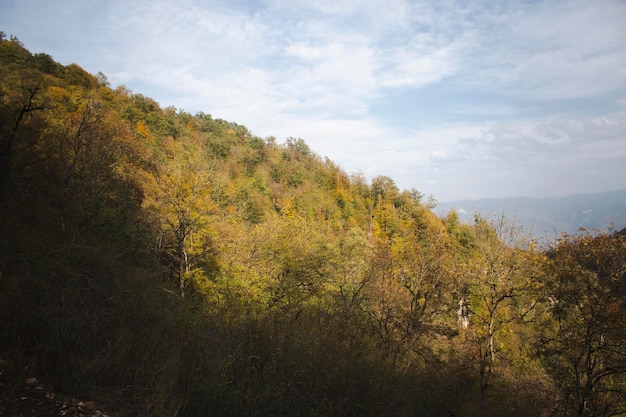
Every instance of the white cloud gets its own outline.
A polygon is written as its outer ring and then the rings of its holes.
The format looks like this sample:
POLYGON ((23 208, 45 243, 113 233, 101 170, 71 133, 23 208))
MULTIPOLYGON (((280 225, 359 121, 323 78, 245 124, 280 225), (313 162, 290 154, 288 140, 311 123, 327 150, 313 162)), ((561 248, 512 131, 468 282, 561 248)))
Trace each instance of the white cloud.
POLYGON ((457 69, 456 45, 451 44, 430 52, 421 52, 419 49, 413 50, 401 47, 392 52, 391 56, 380 75, 380 84, 384 87, 418 87, 440 81, 441 79, 454 73, 457 69))
POLYGON ((623 29, 623 23, 626 19, 626 4, 618 1, 606 0, 592 2, 582 1, 557 1, 538 4, 516 3, 507 13, 495 16, 480 25, 477 32, 480 39, 468 58, 466 72, 463 76, 464 82, 479 87, 525 98, 544 99, 555 99, 585 97, 603 93, 626 86, 626 46, 626 33, 623 29))
MULTIPOLYGON (((204 80, 214 78, 219 85, 234 79, 231 73, 262 72, 266 81, 264 93, 252 92, 252 95, 287 97, 293 111, 332 114, 365 115, 369 108, 368 100, 380 96, 383 87, 418 87, 436 82, 456 71, 458 50, 463 46, 459 39, 444 40, 436 33, 424 33, 410 28, 409 3, 397 1, 398 7, 373 3, 366 7, 358 7, 356 2, 333 2, 302 5, 295 3, 270 3, 274 8, 250 15, 224 8, 215 10, 190 0, 182 4, 159 0, 136 3, 129 11, 127 3, 116 3, 110 19, 118 30, 118 39, 123 39, 133 48, 118 51, 124 58, 127 73, 165 89, 183 90, 196 96, 196 102, 201 103, 207 90, 197 88, 204 80), (358 27, 348 20, 358 17, 358 27), (327 19, 329 13, 338 21, 327 19)), ((250 85, 238 82, 228 88, 228 98, 239 85, 250 85)), ((217 87, 211 96, 216 97, 223 88, 217 87)), ((232 101, 224 96, 221 101, 232 101)), ((207 105, 214 103, 205 99, 207 105)))
POLYGON ((626 113, 619 113, 589 118, 549 120, 537 121, 524 120, 499 123, 482 130, 480 135, 465 139, 458 140, 446 154, 448 158, 432 159, 439 162, 451 159, 450 155, 457 155, 456 159, 492 161, 504 164, 513 164, 526 161, 585 160, 591 158, 600 159, 622 157, 626 157, 626 113))
POLYGON ((619 0, 563 0, 503 2, 492 0, 465 2, 442 2, 430 0, 320 0, 268 0, 261 2, 204 2, 199 0, 53 1, 24 0, 0 7, 0 22, 6 31, 38 41, 36 50, 45 51, 66 63, 77 62, 93 72, 103 71, 114 85, 123 83, 165 106, 172 105, 192 112, 201 111, 246 125, 254 134, 303 137, 317 153, 330 157, 347 170, 392 176, 402 188, 416 187, 443 200, 457 193, 486 195, 505 192, 512 182, 525 182, 517 194, 567 186, 568 176, 575 186, 594 186, 588 178, 624 187, 623 171, 615 161, 625 158, 626 138, 626 30, 626 4, 619 0))

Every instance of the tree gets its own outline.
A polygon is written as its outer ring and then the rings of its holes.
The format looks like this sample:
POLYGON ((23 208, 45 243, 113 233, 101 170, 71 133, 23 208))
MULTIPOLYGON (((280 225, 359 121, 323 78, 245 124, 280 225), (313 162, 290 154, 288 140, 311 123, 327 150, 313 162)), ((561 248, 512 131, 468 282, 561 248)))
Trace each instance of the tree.
POLYGON ((27 65, 32 59, 32 55, 18 43, 13 41, 9 42, 1 41, 0 46, 0 193, 12 177, 15 153, 15 148, 23 138, 38 135, 38 132, 28 131, 25 127, 33 116, 40 113, 47 108, 45 101, 45 79, 40 72, 32 69, 27 65))
POLYGON ((473 256, 469 261, 468 267, 469 275, 466 282, 468 294, 461 294, 461 308, 466 306, 469 310, 470 322, 465 334, 476 353, 479 361, 480 385, 482 392, 487 388, 498 360, 498 353, 505 347, 503 341, 497 338, 507 338, 507 330, 513 321, 514 315, 514 306, 517 298, 521 296, 525 283, 523 277, 524 251, 522 247, 523 242, 520 229, 508 222, 501 216, 491 223, 478 216, 475 218, 473 256))
POLYGON ((577 236, 565 236, 547 251, 544 266, 546 283, 545 292, 545 302, 551 314, 551 325, 541 339, 539 347, 548 370, 562 390, 561 415, 584 417, 605 417, 623 414, 626 410, 626 335, 624 331, 626 324, 626 238, 619 234, 603 234, 596 236, 587 233, 577 236))
POLYGON ((442 225, 406 194, 396 194, 385 177, 379 177, 373 188, 380 190, 386 188, 384 200, 383 193, 378 193, 372 217, 375 252, 371 262, 368 292, 370 303, 370 313, 375 330, 387 355, 394 360, 405 359, 405 365, 410 364, 415 356, 426 357, 436 340, 450 336, 455 332, 449 320, 454 305, 450 296, 453 292, 452 265, 453 260, 448 233, 442 225))
POLYGON ((181 297, 185 298, 185 290, 195 269, 199 267, 200 262, 213 254, 213 248, 210 225, 211 216, 215 210, 214 204, 210 199, 210 181, 209 174, 199 157, 179 146, 172 160, 159 166, 154 185, 146 199, 146 206, 157 218, 157 235, 155 250, 172 266, 178 282, 178 290, 181 297))
POLYGON ((369 267, 372 257, 372 249, 363 230, 356 228, 352 228, 345 232, 340 241, 338 247, 338 256, 333 267, 334 277, 333 284, 337 289, 337 293, 339 304, 339 309, 346 318, 354 317, 365 301, 366 288, 370 282, 371 276, 368 272, 369 267))
POLYGON ((371 191, 374 201, 379 197, 390 200, 394 198, 398 193, 398 189, 395 184, 393 180, 389 177, 385 176, 378 176, 372 179, 371 191))
POLYGON ((290 208, 279 214, 273 214, 267 218, 265 222, 256 226, 248 243, 249 252, 247 266, 253 269, 254 273, 258 275, 269 298, 267 304, 270 309, 282 312, 299 312, 301 308, 321 296, 325 285, 331 274, 335 253, 334 239, 329 239, 326 228, 308 221, 290 208))

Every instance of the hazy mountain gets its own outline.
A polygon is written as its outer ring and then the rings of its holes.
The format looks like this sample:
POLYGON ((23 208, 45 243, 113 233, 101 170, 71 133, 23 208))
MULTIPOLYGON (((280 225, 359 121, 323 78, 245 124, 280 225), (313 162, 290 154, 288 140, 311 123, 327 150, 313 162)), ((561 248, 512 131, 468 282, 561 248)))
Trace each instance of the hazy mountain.
POLYGON ((562 232, 575 233, 581 228, 585 228, 606 230, 612 227, 618 230, 626 227, 626 189, 614 191, 588 194, 581 194, 552 198, 513 198, 495 199, 461 200, 452 202, 440 203, 435 210, 438 215, 445 215, 452 209, 456 209, 461 220, 465 222, 471 222, 476 213, 488 218, 492 216, 504 214, 506 218, 517 222, 526 228, 530 229, 536 238, 551 238, 562 232))

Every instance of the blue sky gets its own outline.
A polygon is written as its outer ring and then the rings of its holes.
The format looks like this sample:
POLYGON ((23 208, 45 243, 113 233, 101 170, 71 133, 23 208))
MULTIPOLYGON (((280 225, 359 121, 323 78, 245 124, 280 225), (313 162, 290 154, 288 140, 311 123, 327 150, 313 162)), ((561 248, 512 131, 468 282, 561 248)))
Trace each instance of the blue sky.
POLYGON ((18 37, 31 52, 46 52, 62 64, 77 63, 91 73, 103 72, 114 87, 122 84, 167 106, 195 113, 200 111, 247 126, 255 136, 302 137, 318 155, 329 157, 348 172, 391 176, 400 188, 415 188, 443 202, 457 199, 520 196, 543 197, 626 188, 626 0, 469 1, 367 0, 222 0, 0 0, 0 30, 18 37))

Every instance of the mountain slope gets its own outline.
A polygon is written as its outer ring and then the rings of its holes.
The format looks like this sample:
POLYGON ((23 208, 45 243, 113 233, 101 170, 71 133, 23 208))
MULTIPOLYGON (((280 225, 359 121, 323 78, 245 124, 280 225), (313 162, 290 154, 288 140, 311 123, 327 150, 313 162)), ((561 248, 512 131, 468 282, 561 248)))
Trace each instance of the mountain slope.
MULTIPOLYGON (((543 256, 535 246, 504 244, 508 226, 481 221, 466 226, 453 215, 439 219, 419 191, 400 191, 391 178, 348 175, 331 161, 318 156, 302 139, 288 138, 284 144, 255 136, 243 126, 201 113, 193 115, 171 107, 163 109, 153 100, 122 87, 111 88, 105 78, 92 76, 75 64, 63 66, 45 54, 32 54, 13 38, 6 42, 0 35, 0 366, 0 416, 22 412, 43 416, 73 401, 50 402, 52 393, 82 399, 73 410, 82 415, 100 405, 116 416, 333 416, 535 416, 563 409, 563 415, 575 415, 567 401, 585 369, 568 361, 575 349, 612 350, 589 390, 599 399, 609 391, 615 416, 626 407, 626 388, 619 393, 611 387, 626 385, 623 287, 603 288, 621 282, 626 255, 624 236, 582 237, 565 245, 556 258, 543 256), (604 323, 596 347, 557 323, 567 325, 604 323), (575 310, 574 321, 551 316, 554 298, 575 310), (588 297, 589 279, 600 274, 612 278, 591 286, 598 296, 588 297), (528 340, 560 342, 548 350, 528 340), (22 388, 22 382, 35 381, 50 390, 40 394, 39 385, 22 388), (575 273, 556 276, 552 273, 586 270, 581 281, 575 273), (591 308, 590 314, 580 309, 579 293, 591 308)), ((581 210, 588 211, 591 197, 581 210)))

